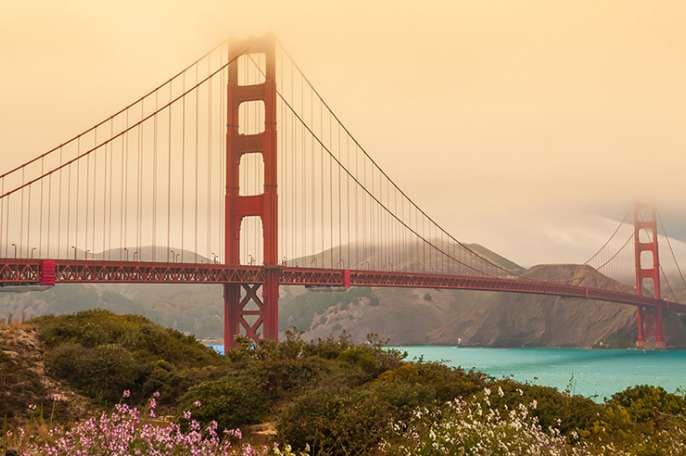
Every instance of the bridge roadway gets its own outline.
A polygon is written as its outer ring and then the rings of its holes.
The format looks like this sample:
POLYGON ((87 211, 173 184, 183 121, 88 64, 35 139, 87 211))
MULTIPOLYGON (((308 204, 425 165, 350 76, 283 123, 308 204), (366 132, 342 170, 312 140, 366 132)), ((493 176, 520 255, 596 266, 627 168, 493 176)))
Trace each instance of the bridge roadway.
MULTIPOLYGON (((0 259, 0 286, 10 286, 14 289, 21 286, 50 286, 63 283, 121 284, 166 283, 189 284, 228 284, 263 283, 267 266, 228 266, 223 264, 93 260, 0 259)), ((656 307, 661 301, 665 309, 686 314, 686 305, 631 293, 528 279, 386 271, 351 270, 279 266, 273 269, 280 270, 280 283, 284 285, 326 287, 345 287, 356 286, 406 288, 451 289, 559 296, 611 302, 636 306, 656 307)))

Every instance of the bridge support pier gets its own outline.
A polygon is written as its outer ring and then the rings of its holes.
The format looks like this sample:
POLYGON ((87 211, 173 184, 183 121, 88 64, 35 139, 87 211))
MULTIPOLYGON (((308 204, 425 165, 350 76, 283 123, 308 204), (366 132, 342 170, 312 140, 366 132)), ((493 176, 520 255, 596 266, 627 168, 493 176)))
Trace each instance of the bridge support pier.
POLYGON ((664 337, 663 320, 663 307, 661 305, 653 309, 641 307, 637 308, 636 315, 637 332, 636 343, 636 348, 666 348, 666 342, 664 337))
POLYGON ((636 311, 636 319, 637 329, 636 346, 642 348, 648 347, 655 348, 664 348, 666 344, 663 331, 663 309, 664 303, 661 299, 661 286, 659 250, 656 211, 654 207, 646 204, 636 204, 634 210, 634 241, 636 282, 635 289, 637 294, 656 298, 661 301, 652 311, 644 307, 638 307, 636 311))
POLYGON ((225 352, 231 349, 237 336, 242 335, 253 340, 261 338, 272 340, 278 340, 278 322, 279 270, 266 271, 265 283, 261 284, 232 284, 224 285, 224 348, 225 352))
POLYGON ((243 335, 255 340, 259 338, 278 340, 278 306, 280 271, 278 264, 278 225, 277 160, 275 42, 271 36, 231 44, 229 58, 227 96, 227 143, 225 217, 225 261, 227 265, 241 265, 240 245, 242 220, 247 217, 259 217, 262 223, 263 247, 265 272, 262 283, 229 284, 224 286, 224 347, 226 352, 233 346, 236 336, 243 335), (261 154, 264 172, 263 182, 264 186, 263 193, 255 195, 241 195, 239 183, 241 159, 245 154, 261 154), (257 103, 263 105, 264 125, 251 129, 242 124, 251 119, 241 119, 240 108, 243 103, 257 103), (263 82, 238 82, 243 65, 253 66, 261 60, 265 62, 263 82))

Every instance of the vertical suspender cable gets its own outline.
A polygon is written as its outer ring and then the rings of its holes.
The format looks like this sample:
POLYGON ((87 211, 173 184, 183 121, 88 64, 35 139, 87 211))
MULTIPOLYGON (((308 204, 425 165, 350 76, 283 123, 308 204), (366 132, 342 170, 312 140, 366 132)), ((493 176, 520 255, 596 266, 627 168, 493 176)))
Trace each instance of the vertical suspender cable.
MULTIPOLYGON (((208 106, 208 127, 207 150, 207 196, 207 205, 206 209, 207 213, 207 232, 206 253, 210 261, 214 261, 214 258, 210 258, 211 252, 212 227, 211 210, 212 173, 212 106, 213 100, 212 95, 213 93, 212 88, 213 80, 208 80, 207 102, 208 106)), ((208 55, 207 66, 207 74, 210 75, 211 71, 211 59, 208 55)))
POLYGON ((185 240, 184 238, 185 230, 185 163, 186 123, 186 97, 185 93, 186 81, 185 71, 182 77, 182 93, 184 94, 182 97, 182 155, 180 167, 181 181, 181 243, 180 241, 181 249, 181 262, 184 262, 184 246, 185 240))
MULTIPOLYGON (((42 257, 42 252, 43 230, 43 212, 44 204, 43 206, 44 184, 44 179, 41 179, 40 188, 40 194, 39 203, 40 207, 39 218, 39 245, 38 247, 39 257, 42 257)), ((44 173, 44 157, 41 158, 41 175, 45 174, 44 173)))
MULTIPOLYGON (((79 222, 80 182, 80 166, 81 160, 77 160, 76 165, 76 183, 75 206, 75 221, 74 250, 74 254, 75 260, 77 255, 79 230, 79 222)), ((77 156, 80 155, 80 137, 77 141, 77 156)))
MULTIPOLYGON (((168 109, 167 138, 168 143, 167 146, 167 244, 166 255, 168 263, 173 260, 170 256, 171 254, 171 191, 172 165, 172 121, 173 107, 171 104, 168 109)), ((169 102, 171 102, 173 95, 173 81, 170 81, 169 88, 169 102)))
MULTIPOLYGON (((158 114, 155 114, 153 121, 153 144, 152 185, 152 228, 151 251, 151 260, 156 262, 157 240, 157 178, 158 142, 158 114)), ((155 111, 158 111, 159 101, 159 92, 155 90, 155 111)))
MULTIPOLYGON (((95 238, 96 228, 95 224, 96 220, 97 189, 97 162, 98 154, 96 150, 93 159, 93 190, 92 194, 93 200, 92 223, 92 228, 91 250, 91 254, 94 254, 95 250, 95 238)), ((95 131, 97 136, 97 128, 95 131)))
MULTIPOLYGON (((90 160, 91 154, 88 154, 86 158, 86 164, 85 162, 86 170, 85 177, 86 181, 84 198, 85 204, 85 220, 84 243, 84 259, 87 259, 88 245, 89 224, 90 220, 90 175, 90 160)), ((94 131, 94 148, 97 143, 97 127, 94 131)))
MULTIPOLYGON (((195 164, 194 168, 195 174, 195 187, 194 194, 195 198, 194 217, 194 253, 195 263, 198 263, 198 217, 199 195, 199 95, 200 87, 195 88, 195 164)), ((197 84, 199 78, 198 73, 199 69, 199 65, 196 65, 195 69, 196 83, 197 84)))

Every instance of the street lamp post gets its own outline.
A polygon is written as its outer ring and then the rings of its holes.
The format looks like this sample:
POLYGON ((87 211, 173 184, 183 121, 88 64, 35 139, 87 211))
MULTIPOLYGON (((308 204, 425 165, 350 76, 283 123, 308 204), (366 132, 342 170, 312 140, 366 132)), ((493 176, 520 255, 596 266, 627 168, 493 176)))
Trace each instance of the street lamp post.
POLYGON ((16 260, 17 256, 17 247, 16 243, 13 243, 11 244, 14 250, 14 257, 16 260))
POLYGON ((76 246, 71 246, 72 250, 73 248, 74 254, 74 260, 77 260, 77 251, 76 246))
POLYGON ((126 262, 127 261, 129 260, 129 252, 128 248, 124 248, 123 250, 124 250, 126 262))

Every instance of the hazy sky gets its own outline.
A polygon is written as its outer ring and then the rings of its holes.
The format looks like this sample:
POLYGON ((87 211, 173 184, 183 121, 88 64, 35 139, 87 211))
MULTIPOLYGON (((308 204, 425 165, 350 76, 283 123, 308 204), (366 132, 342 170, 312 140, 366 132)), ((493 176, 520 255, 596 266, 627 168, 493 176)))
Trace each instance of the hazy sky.
POLYGON ((621 217, 635 197, 657 201, 664 212, 673 214, 672 231, 686 230, 684 201, 686 152, 686 3, 679 1, 585 0, 569 1, 542 0, 364 1, 308 1, 122 0, 115 2, 76 0, 15 2, 0 0, 0 55, 3 59, 0 74, 0 166, 3 170, 40 153, 123 106, 225 38, 275 32, 351 130, 392 177, 459 238, 485 244, 523 263, 582 260, 611 229, 613 224, 588 214, 621 217))

